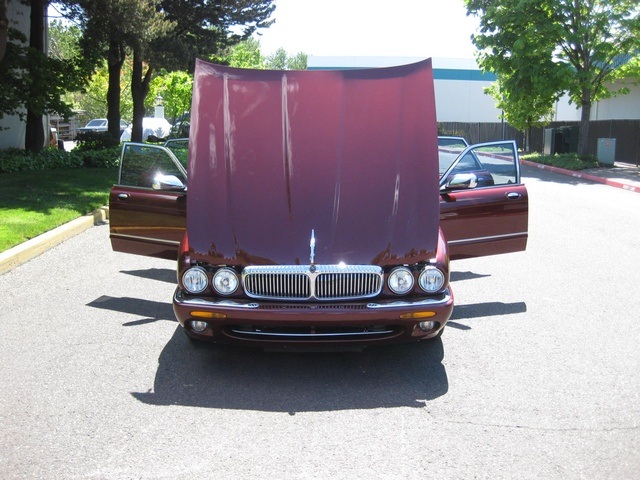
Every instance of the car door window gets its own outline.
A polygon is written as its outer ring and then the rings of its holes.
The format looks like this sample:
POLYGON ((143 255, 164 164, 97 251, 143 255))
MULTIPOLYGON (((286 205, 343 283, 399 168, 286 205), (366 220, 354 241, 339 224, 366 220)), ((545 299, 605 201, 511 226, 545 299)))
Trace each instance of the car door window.
POLYGON ((164 144, 164 146, 172 151, 172 152, 176 157, 184 168, 187 169, 188 157, 188 138, 177 138, 168 140, 164 144))
POLYGON ((121 160, 119 185, 146 188, 153 188, 154 180, 158 175, 173 176, 177 177, 183 184, 186 184, 186 170, 171 151, 163 147, 153 145, 129 143, 124 146, 121 160))
POLYGON ((475 145, 467 148, 460 155, 449 167, 441 179, 441 186, 446 186, 453 177, 458 174, 473 174, 477 181, 471 183, 471 188, 516 184, 520 182, 519 175, 519 168, 516 145, 512 140, 504 142, 495 142, 475 145))

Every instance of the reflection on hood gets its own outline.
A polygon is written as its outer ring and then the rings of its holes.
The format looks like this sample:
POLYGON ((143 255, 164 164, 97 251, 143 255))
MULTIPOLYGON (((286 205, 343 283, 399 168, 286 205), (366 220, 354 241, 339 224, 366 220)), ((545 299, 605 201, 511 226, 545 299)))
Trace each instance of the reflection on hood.
POLYGON ((429 259, 436 248, 439 210, 437 133, 431 59, 414 64, 390 68, 334 71, 273 71, 236 69, 198 61, 196 67, 191 121, 187 225, 192 259, 227 264, 307 264, 311 262, 311 235, 315 232, 315 264, 366 264, 411 263, 429 259))

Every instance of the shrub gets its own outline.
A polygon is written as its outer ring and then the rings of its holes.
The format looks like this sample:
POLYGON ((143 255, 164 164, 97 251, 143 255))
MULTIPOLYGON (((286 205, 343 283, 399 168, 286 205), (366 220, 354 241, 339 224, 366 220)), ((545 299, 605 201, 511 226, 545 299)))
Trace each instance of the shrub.
POLYGON ((546 155, 534 154, 521 156, 523 159, 532 161, 538 163, 557 167, 569 170, 580 170, 602 166, 598 161, 596 157, 589 155, 580 155, 576 153, 568 153, 564 154, 546 155))
POLYGON ((76 149, 80 151, 99 150, 118 146, 120 143, 119 139, 114 139, 108 131, 88 131, 86 132, 79 132, 76 137, 76 149))
POLYGON ((38 153, 33 153, 18 149, 12 149, 0 150, 0 173, 7 173, 23 171, 32 171, 48 169, 61 169, 86 167, 103 168, 109 168, 118 166, 120 157, 120 146, 97 150, 87 150, 83 151, 75 149, 70 152, 53 148, 44 149, 38 153))
POLYGON ((48 148, 36 153, 32 153, 24 150, 14 149, 0 150, 0 172, 12 172, 49 169, 70 168, 78 168, 83 166, 83 161, 81 157, 74 152, 67 152, 53 148, 48 148))
POLYGON ((115 147, 106 148, 99 150, 89 150, 76 153, 81 156, 85 167, 98 168, 105 168, 118 167, 121 153, 121 148, 119 146, 115 147))

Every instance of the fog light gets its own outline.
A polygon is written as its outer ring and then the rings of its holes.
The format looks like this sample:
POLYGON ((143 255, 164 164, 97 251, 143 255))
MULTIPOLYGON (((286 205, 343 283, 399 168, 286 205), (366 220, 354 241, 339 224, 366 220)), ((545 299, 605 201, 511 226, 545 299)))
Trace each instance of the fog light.
POLYGON ((200 333, 206 330, 208 326, 209 325, 205 322, 201 321, 191 321, 190 325, 192 329, 193 330, 200 333))
POLYGON ((423 321, 418 324, 418 326, 421 330, 426 332, 434 330, 437 326, 439 322, 433 321, 423 321))

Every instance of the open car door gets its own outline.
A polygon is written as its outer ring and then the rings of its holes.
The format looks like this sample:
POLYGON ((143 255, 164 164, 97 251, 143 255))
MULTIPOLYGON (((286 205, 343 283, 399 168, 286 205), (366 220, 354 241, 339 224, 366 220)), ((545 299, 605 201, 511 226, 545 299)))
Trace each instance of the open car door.
POLYGON ((525 250, 528 236, 528 195, 525 185, 521 183, 519 163, 516 144, 512 141, 504 141, 473 145, 466 148, 452 161, 444 160, 445 164, 441 168, 442 175, 440 179, 440 224, 449 247, 451 259, 467 258, 513 252, 525 250))
POLYGON ((147 144, 127 143, 123 146, 118 183, 112 187, 110 194, 110 236, 113 250, 123 252, 176 260, 179 245, 184 235, 186 228, 186 148, 182 159, 179 151, 176 156, 170 148, 147 144))

